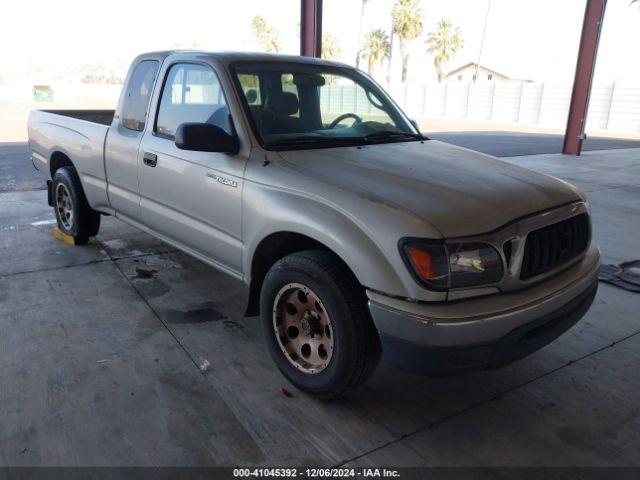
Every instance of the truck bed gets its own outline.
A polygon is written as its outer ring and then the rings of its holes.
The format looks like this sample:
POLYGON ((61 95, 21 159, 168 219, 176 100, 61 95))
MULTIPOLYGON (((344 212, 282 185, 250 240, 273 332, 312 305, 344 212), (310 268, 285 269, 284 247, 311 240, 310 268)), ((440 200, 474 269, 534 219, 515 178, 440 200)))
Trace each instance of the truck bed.
POLYGON ((85 193, 90 205, 97 209, 108 206, 104 160, 104 150, 105 142, 114 114, 114 110, 70 110, 32 110, 28 120, 28 138, 34 166, 51 178, 51 161, 69 161, 74 165, 82 183, 85 193))
POLYGON ((77 109, 50 109, 46 110, 39 110, 44 112, 73 118, 86 121, 100 124, 108 126, 111 125, 115 112, 115 110, 95 110, 85 109, 81 110, 77 109))

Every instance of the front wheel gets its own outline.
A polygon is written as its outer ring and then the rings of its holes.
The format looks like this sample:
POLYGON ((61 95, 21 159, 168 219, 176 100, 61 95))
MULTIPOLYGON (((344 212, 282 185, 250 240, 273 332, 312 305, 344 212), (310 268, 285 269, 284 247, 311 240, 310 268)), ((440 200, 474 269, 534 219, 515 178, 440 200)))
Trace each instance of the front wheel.
POLYGON ((78 175, 73 167, 62 167, 55 172, 52 184, 52 196, 58 228, 64 233, 73 237, 76 245, 85 244, 90 237, 97 235, 100 224, 100 214, 89 206, 78 175))
POLYGON ((353 275, 339 259, 329 252, 321 251, 305 251, 290 255, 278 261, 269 271, 264 281, 261 293, 261 318, 269 351, 277 366, 287 379, 299 389, 319 398, 331 399, 343 396, 367 380, 376 368, 381 356, 380 342, 367 308, 365 293, 353 275))

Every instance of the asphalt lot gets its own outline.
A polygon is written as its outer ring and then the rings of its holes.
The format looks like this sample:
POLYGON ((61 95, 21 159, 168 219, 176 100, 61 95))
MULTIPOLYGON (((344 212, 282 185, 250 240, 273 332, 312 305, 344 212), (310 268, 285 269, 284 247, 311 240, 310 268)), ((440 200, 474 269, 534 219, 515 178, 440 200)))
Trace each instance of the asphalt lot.
MULTIPOLYGON (((579 324, 545 349, 507 368, 446 379, 430 379, 401 372, 383 363, 368 384, 348 399, 330 403, 317 402, 290 388, 268 358, 257 319, 242 317, 247 291, 242 284, 111 217, 104 219, 100 235, 84 247, 71 247, 52 238, 53 216, 37 178, 22 175, 10 165, 29 165, 25 146, 1 145, 0 150, 0 238, 0 466, 115 466, 292 465, 565 466, 640 466, 640 325, 638 296, 602 283, 591 311, 579 324), (292 391, 293 397, 282 395, 282 387, 292 391)), ((593 207, 594 235, 608 264, 637 258, 640 210, 640 149, 588 152, 579 158, 553 155, 518 157, 512 161, 570 180, 588 192, 593 207)))
MULTIPOLYGON (((542 133, 504 131, 467 131, 439 132, 424 132, 428 137, 492 155, 502 157, 556 153, 562 153, 564 135, 542 133)), ((583 143, 583 151, 607 150, 614 149, 640 148, 640 139, 635 139, 589 136, 583 143)))
POLYGON ((26 191, 46 188, 44 176, 34 168, 29 158, 28 148, 26 142, 8 142, 6 143, 0 143, 0 193, 15 191, 26 191))

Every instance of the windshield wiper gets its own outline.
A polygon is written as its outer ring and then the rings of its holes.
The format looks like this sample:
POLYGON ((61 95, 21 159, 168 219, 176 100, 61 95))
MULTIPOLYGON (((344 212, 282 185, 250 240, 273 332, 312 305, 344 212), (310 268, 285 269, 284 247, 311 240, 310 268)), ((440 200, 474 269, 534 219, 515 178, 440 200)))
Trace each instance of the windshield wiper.
POLYGON ((382 130, 373 132, 362 137, 365 141, 376 140, 382 140, 400 138, 412 138, 418 140, 422 140, 425 138, 420 134, 416 134, 408 132, 404 132, 391 130, 382 130))
POLYGON ((361 145, 371 143, 380 143, 386 140, 392 140, 390 141, 405 139, 409 138, 417 140, 422 140, 427 139, 420 134, 387 130, 381 130, 362 136, 309 136, 279 140, 267 143, 269 147, 279 147, 284 148, 300 146, 318 145, 320 147, 333 147, 357 145, 361 145))
POLYGON ((280 140, 268 143, 268 146, 273 147, 318 144, 325 144, 329 143, 332 146, 337 144, 341 145, 345 144, 362 143, 364 142, 363 137, 329 137, 320 136, 316 137, 303 137, 280 140))

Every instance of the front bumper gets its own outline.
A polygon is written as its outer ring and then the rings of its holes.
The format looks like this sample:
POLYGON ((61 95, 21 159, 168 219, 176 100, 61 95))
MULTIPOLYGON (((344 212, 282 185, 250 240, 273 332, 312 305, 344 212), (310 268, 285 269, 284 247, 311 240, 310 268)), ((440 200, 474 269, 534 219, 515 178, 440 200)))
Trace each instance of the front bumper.
POLYGON ((430 304, 404 301, 368 291, 370 312, 381 337, 385 358, 405 370, 432 375, 447 375, 465 371, 499 367, 529 355, 555 339, 580 320, 589 308, 597 291, 597 271, 600 261, 599 250, 593 245, 580 262, 554 277, 526 290, 449 303, 430 304))

